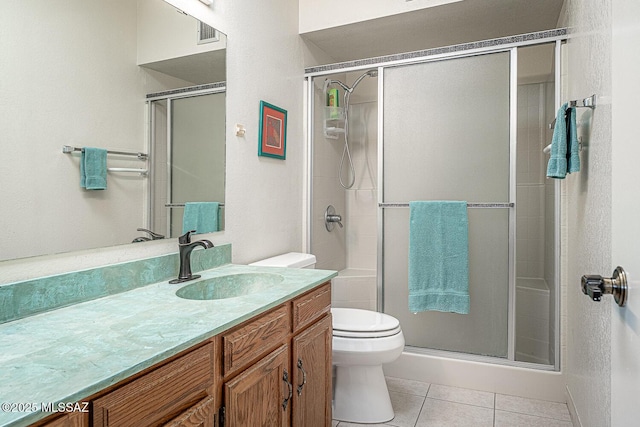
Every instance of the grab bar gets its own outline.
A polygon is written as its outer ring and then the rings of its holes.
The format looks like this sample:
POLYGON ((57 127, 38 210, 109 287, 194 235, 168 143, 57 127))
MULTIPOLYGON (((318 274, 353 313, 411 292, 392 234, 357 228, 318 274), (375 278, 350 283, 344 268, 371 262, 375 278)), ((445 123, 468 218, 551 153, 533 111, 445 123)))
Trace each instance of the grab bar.
MULTIPOLYGON (((467 203, 467 208, 511 208, 515 206, 515 203, 512 202, 508 203, 467 203)), ((395 207, 409 207, 409 203, 400 203, 382 202, 377 205, 382 208, 395 207)))

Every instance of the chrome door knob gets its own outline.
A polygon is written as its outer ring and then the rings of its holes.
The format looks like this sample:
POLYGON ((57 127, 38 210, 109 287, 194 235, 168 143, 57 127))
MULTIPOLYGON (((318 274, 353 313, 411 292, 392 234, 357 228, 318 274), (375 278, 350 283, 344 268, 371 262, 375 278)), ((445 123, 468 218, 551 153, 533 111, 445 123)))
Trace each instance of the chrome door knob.
POLYGON ((625 306, 628 292, 627 275, 623 268, 619 266, 614 271, 611 278, 606 278, 599 275, 586 275, 582 276, 581 283, 582 292, 590 297, 594 301, 600 301, 603 294, 604 295, 609 294, 613 295, 616 303, 621 307, 625 306))

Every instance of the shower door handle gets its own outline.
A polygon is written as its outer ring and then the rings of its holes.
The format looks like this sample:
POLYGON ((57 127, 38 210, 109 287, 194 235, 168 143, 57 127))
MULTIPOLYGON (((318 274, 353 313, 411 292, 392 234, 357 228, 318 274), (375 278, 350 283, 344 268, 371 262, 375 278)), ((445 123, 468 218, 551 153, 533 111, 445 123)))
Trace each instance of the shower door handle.
POLYGON ((625 271, 622 267, 618 266, 614 271, 611 278, 606 278, 599 275, 583 275, 581 281, 581 288, 583 293, 588 296, 594 301, 600 301, 603 294, 604 295, 609 294, 613 295, 616 303, 621 307, 625 306, 628 292, 628 284, 627 275, 625 271))

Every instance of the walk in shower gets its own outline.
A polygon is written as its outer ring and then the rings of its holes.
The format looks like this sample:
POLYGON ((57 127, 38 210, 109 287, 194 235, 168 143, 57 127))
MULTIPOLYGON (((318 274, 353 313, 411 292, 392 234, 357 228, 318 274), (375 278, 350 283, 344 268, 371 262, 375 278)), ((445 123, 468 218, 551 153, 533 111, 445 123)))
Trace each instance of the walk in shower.
POLYGON ((308 250, 317 256, 317 267, 339 270, 333 285, 333 306, 379 310, 399 318, 409 352, 553 370, 559 368, 559 194, 559 183, 545 178, 547 157, 541 151, 552 139, 549 127, 559 103, 559 63, 562 33, 541 37, 428 51, 307 70, 308 86, 309 195, 308 250), (435 312, 410 313, 408 309, 408 280, 409 200, 463 200, 468 203, 469 229, 470 314, 435 312), (327 107, 327 87, 337 86, 341 94, 359 82, 349 95, 347 131, 341 123, 344 105, 327 107), (327 227, 325 212, 332 205, 342 227, 327 227), (340 167, 345 147, 345 132, 353 168, 340 167), (339 182, 354 182, 347 190, 339 182))

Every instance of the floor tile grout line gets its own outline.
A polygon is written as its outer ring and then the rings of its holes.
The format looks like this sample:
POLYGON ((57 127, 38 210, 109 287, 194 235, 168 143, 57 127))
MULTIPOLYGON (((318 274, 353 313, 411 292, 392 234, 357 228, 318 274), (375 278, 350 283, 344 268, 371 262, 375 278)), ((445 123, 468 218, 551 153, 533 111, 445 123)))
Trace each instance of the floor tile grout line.
POLYGON ((482 406, 482 405, 468 403, 450 400, 440 398, 428 397, 427 395, 427 398, 432 400, 445 402, 459 404, 474 407, 495 410, 495 406, 493 407, 482 406))
POLYGON ((561 419, 546 415, 539 415, 523 412, 512 410, 500 409, 496 409, 494 410, 499 410, 503 412, 507 412, 509 413, 525 415, 534 417, 548 419, 556 421, 568 422, 572 422, 572 420, 570 419, 561 419))
POLYGON ((496 409, 497 393, 494 393, 493 404, 493 427, 496 427, 496 409))
POLYGON ((418 423, 419 420, 426 403, 426 399, 428 398, 428 395, 432 385, 432 383, 427 383, 429 384, 426 391, 420 410, 418 411, 418 415, 414 423, 414 427, 417 427, 418 423))

